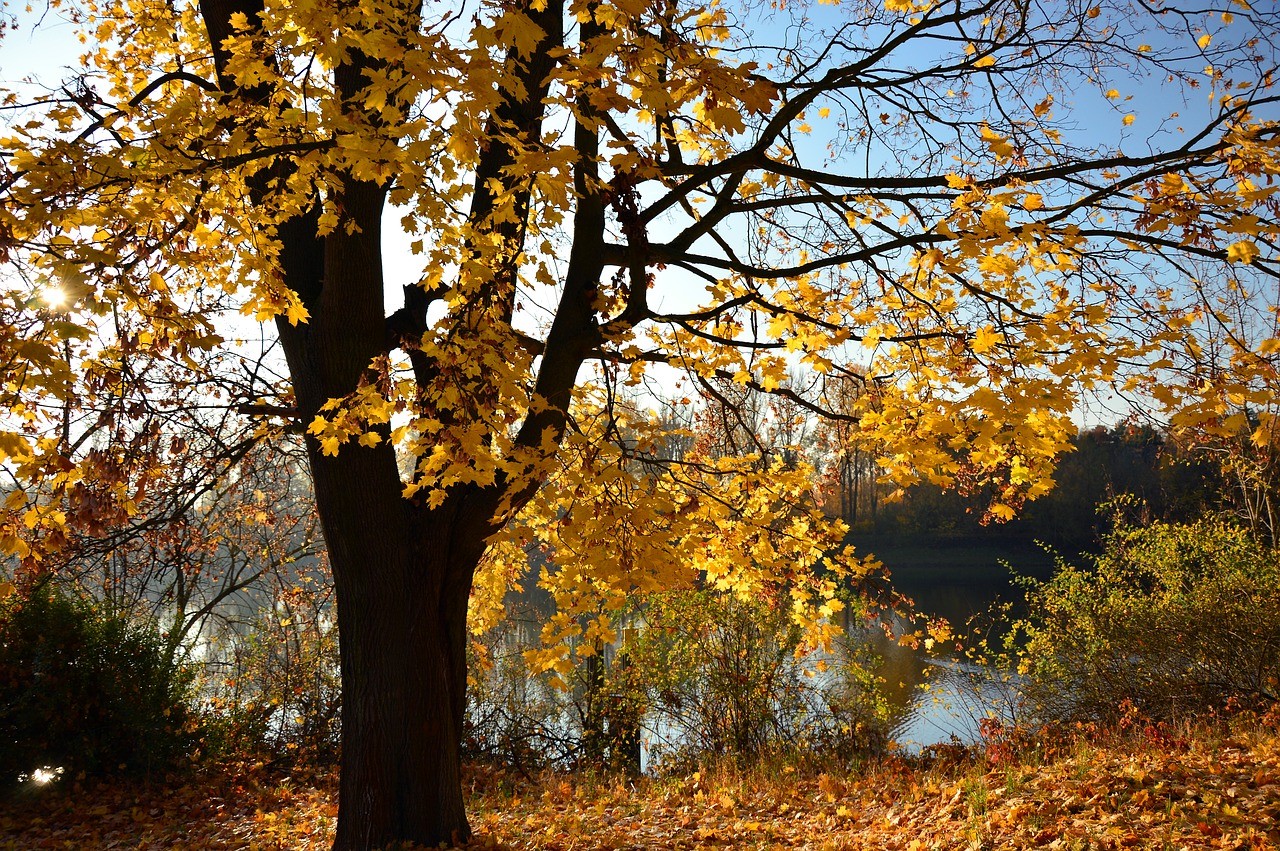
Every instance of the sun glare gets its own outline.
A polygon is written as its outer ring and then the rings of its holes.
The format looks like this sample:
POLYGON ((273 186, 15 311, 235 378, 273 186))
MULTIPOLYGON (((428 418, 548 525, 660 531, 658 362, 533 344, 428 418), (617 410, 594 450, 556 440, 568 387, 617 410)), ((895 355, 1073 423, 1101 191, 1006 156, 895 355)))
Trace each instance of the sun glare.
POLYGON ((41 292, 41 298, 49 308, 57 309, 67 306, 68 300, 68 295, 64 289, 55 285, 51 285, 44 288, 41 292))
POLYGON ((62 776, 64 772, 64 768, 41 767, 34 770, 28 775, 23 775, 19 777, 20 782, 30 782, 36 785, 46 785, 62 776))

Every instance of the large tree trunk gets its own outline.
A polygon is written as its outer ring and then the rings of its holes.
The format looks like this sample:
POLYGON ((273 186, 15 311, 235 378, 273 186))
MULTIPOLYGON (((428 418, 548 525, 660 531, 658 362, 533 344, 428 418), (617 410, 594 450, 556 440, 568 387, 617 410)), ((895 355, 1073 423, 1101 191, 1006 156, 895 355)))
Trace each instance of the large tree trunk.
MULTIPOLYGON (((459 755, 466 686, 466 615, 472 579, 502 499, 517 508, 534 495, 537 480, 502 481, 492 487, 452 487, 444 503, 433 510, 402 496, 403 486, 388 426, 374 427, 383 440, 373 448, 349 443, 335 455, 324 455, 313 436, 307 440, 319 514, 329 552, 336 590, 343 693, 343 741, 336 851, 367 851, 409 843, 427 846, 465 840, 469 832, 461 793, 459 755)), ((427 320, 422 290, 406 290, 407 326, 388 322, 384 309, 381 220, 388 187, 339 173, 327 189, 332 207, 341 211, 342 225, 320 236, 318 207, 278 224, 278 265, 284 284, 299 297, 311 317, 302 325, 276 319, 302 425, 309 425, 329 400, 347 397, 372 377, 371 364, 391 348, 402 348, 412 361, 427 320)), ((574 178, 580 199, 574 217, 575 238, 560 303, 543 352, 533 391, 543 404, 530 411, 516 438, 525 450, 559 442, 578 370, 588 351, 601 341, 593 306, 602 269, 605 205, 599 189, 597 132, 578 125, 575 136, 583 156, 574 178)), ((477 232, 495 235, 503 246, 491 285, 476 303, 505 304, 509 323, 531 194, 526 187, 508 208, 497 209, 494 191, 523 150, 539 146, 547 80, 563 37, 563 1, 529 4, 530 15, 543 34, 532 57, 513 50, 510 62, 521 85, 493 113, 494 126, 519 137, 519 143, 501 143, 497 134, 477 164, 470 222, 477 232)), ((243 84, 227 72, 231 57, 225 45, 238 15, 253 23, 263 18, 264 0, 200 0, 222 89, 247 105, 268 102, 267 87, 243 84)), ((334 87, 348 108, 359 110, 360 94, 380 62, 354 51, 333 70, 334 87)), ((247 181, 255 204, 269 198, 273 187, 286 185, 293 168, 286 157, 247 181)), ((417 27, 417 9, 410 2, 392 31, 417 27)), ((413 363, 420 384, 431 383, 430 364, 413 363)), ((460 324, 493 317, 483 311, 455 318, 460 324)), ((582 33, 597 32, 596 25, 583 23, 582 33)))
MULTIPOLYGON (((312 436, 307 438, 317 509, 327 543, 336 592, 343 695, 343 736, 336 851, 367 851, 410 843, 431 846, 465 840, 469 834, 461 791, 459 753, 466 684, 466 613, 472 576, 483 551, 493 509, 470 505, 464 495, 453 496, 434 511, 402 496, 403 484, 387 426, 380 426, 382 442, 372 448, 351 443, 326 456, 312 436)), ((379 232, 384 190, 372 184, 350 181, 343 196, 344 209, 360 229, 315 240, 308 237, 306 219, 296 219, 283 227, 282 267, 291 286, 307 297, 311 320, 301 325, 277 322, 302 421, 310 422, 327 400, 350 393, 369 377, 369 363, 386 348, 379 232)))
POLYGON ((442 614, 410 581, 338 585, 343 695, 343 734, 337 850, 382 848, 396 841, 410 841, 433 847, 442 842, 466 840, 468 832, 459 776, 459 741, 462 720, 454 705, 461 702, 466 677, 456 683, 453 673, 465 664, 465 650, 442 628, 442 614))
POLYGON ((465 840, 469 836, 459 776, 459 745, 465 701, 466 594, 458 586, 469 581, 482 549, 479 535, 460 547, 456 538, 471 535, 465 524, 450 523, 447 509, 428 514, 400 496, 399 482, 389 476, 387 452, 353 447, 334 458, 312 454, 317 500, 329 547, 336 588, 343 691, 343 734, 338 829, 334 849, 349 851, 383 848, 407 841, 429 846, 465 840))

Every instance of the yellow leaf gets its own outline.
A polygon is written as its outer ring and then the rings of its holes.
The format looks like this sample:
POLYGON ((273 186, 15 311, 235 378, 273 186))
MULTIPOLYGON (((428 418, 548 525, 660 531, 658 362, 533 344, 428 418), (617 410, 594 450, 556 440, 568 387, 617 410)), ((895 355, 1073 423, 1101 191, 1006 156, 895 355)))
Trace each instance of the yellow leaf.
POLYGON ((1207 48, 1210 44, 1212 40, 1212 34, 1206 33, 1197 40, 1197 45, 1202 49, 1207 48))
POLYGON ((1030 193, 1025 196, 1022 203, 1023 208, 1028 211, 1035 211, 1043 208, 1044 204, 1042 195, 1035 193, 1030 193))
POLYGON ((1135 116, 1132 114, 1126 114, 1123 119, 1123 123, 1125 126, 1129 126, 1133 124, 1135 120, 1135 116))
POLYGON ((991 506, 990 511, 991 515, 1003 521, 1011 520, 1016 516, 1016 512, 1011 506, 1004 504, 996 504, 991 506))
POLYGON ((27 440, 19 434, 11 432, 0 432, 0 462, 12 458, 20 460, 28 458, 31 453, 31 447, 27 440))
POLYGON ((26 558, 31 552, 29 545, 15 535, 9 535, 0 535, 0 552, 20 558, 26 558))
POLYGON ((305 322, 309 317, 309 312, 299 301, 291 301, 286 310, 286 317, 291 325, 296 325, 300 322, 305 322))
POLYGON ((517 10, 507 10, 494 25, 494 33, 499 43, 505 46, 512 46, 520 56, 526 57, 532 54, 539 42, 546 34, 538 24, 527 15, 517 10))
POLYGON ((1112 88, 1106 92, 1105 97, 1112 100, 1118 99, 1120 96, 1119 90, 1112 88))
POLYGON ((1003 335, 989 327, 984 326, 975 333, 971 342, 971 347, 974 352, 979 354, 987 352, 1003 340, 1003 335))
POLYGON ((358 440, 359 444, 368 447, 373 447, 378 445, 382 440, 381 435, 375 432, 365 432, 358 440))
POLYGON ((1226 254, 1228 262, 1250 264, 1260 255, 1260 251, 1255 243, 1245 240, 1241 240, 1234 243, 1228 247, 1226 254))
POLYGON ((988 146, 998 159, 1004 159, 1011 158, 1014 153, 1014 149, 1007 139, 984 125, 981 131, 981 135, 983 140, 988 146))
POLYGON ((366 95, 364 104, 368 109, 376 111, 380 110, 386 105, 387 99, 387 92, 385 88, 380 87, 376 87, 370 89, 366 95))
POLYGON ((996 63, 996 58, 992 55, 986 55, 974 62, 974 67, 979 68, 984 68, 994 66, 996 63))
POLYGON ((16 586, 13 583, 5 581, 6 582, 0 582, 0 601, 17 592, 16 586))

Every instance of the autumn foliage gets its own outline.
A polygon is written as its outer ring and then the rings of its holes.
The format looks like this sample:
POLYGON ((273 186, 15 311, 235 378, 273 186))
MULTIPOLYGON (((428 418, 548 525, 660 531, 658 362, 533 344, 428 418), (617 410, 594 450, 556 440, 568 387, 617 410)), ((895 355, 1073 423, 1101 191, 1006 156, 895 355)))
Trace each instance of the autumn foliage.
POLYGON ((1102 552, 1081 568, 1062 563, 1048 583, 1029 583, 1029 618, 1016 626, 1015 640, 1022 639, 1020 668, 1030 678, 1022 691, 1039 720, 1119 723, 1127 711, 1154 720, 1176 720, 1224 710, 1275 705, 1280 698, 1280 556, 1241 527, 1215 517, 1188 524, 1154 524, 1145 528, 1121 527, 1108 535, 1102 552))
MULTIPOLYGON (((1280 745, 1273 719, 1259 724, 1241 719, 1234 729, 1131 733, 1067 742, 993 762, 980 756, 912 761, 896 757, 852 775, 840 769, 801 769, 776 764, 767 771, 712 770, 688 776, 630 782, 557 775, 526 779, 516 772, 488 769, 471 771, 464 777, 477 830, 471 849, 593 851, 624 848, 867 849, 968 849, 977 846, 1010 851, 1060 844, 1104 848, 1270 849, 1278 843, 1276 802, 1280 795, 1280 745)), ((86 785, 72 794, 34 799, 0 812, 0 842, 30 849, 124 845, 141 849, 258 849, 285 851, 328 848, 336 816, 331 780, 280 778, 261 765, 245 765, 233 776, 207 773, 190 782, 134 787, 86 785)))
POLYGON ((0 512, 0 551, 24 577, 59 571, 78 542, 134 526, 195 438, 225 472, 247 447, 302 435, 336 598, 343 740, 336 849, 452 841, 469 833, 460 775, 470 633, 542 552, 546 568, 537 579, 559 602, 530 663, 562 681, 615 629, 609 618, 630 595, 697 586, 779 601, 812 648, 829 643, 842 585, 866 573, 865 556, 843 546, 844 523, 822 514, 803 463, 747 444, 675 458, 652 399, 666 389, 718 399, 740 426, 761 397, 787 401, 766 419, 794 426, 809 416, 842 422, 845 457, 873 456, 885 485, 962 485, 991 495, 984 512, 998 522, 1045 493, 1089 394, 1134 396, 1175 428, 1267 445, 1276 424, 1277 128, 1280 16, 1266 4, 985 0, 757 4, 688 0, 497 0, 476 5, 340 0, 90 0, 65 7, 80 55, 65 85, 6 84, 0 148, 0 462, 10 480, 0 512))

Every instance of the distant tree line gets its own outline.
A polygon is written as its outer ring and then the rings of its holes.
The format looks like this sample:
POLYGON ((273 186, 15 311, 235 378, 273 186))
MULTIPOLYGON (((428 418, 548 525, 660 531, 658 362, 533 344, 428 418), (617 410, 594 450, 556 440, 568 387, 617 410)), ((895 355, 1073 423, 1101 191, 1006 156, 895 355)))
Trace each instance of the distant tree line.
POLYGON ((1114 522, 1116 510, 1129 522, 1188 522, 1209 512, 1233 508, 1242 497, 1216 457, 1199 448, 1181 444, 1152 426, 1123 422, 1117 425, 1083 430, 1073 439, 1074 450, 1063 457, 1055 476, 1056 485, 1048 495, 1026 504, 1017 518, 1007 523, 993 523, 983 516, 991 496, 982 488, 966 491, 923 483, 906 490, 899 500, 885 500, 885 488, 874 485, 874 467, 863 458, 854 477, 851 463, 838 466, 827 510, 844 515, 856 537, 915 537, 1043 542, 1065 551, 1094 550, 1114 522), (1115 512, 1099 508, 1113 504, 1115 512))

